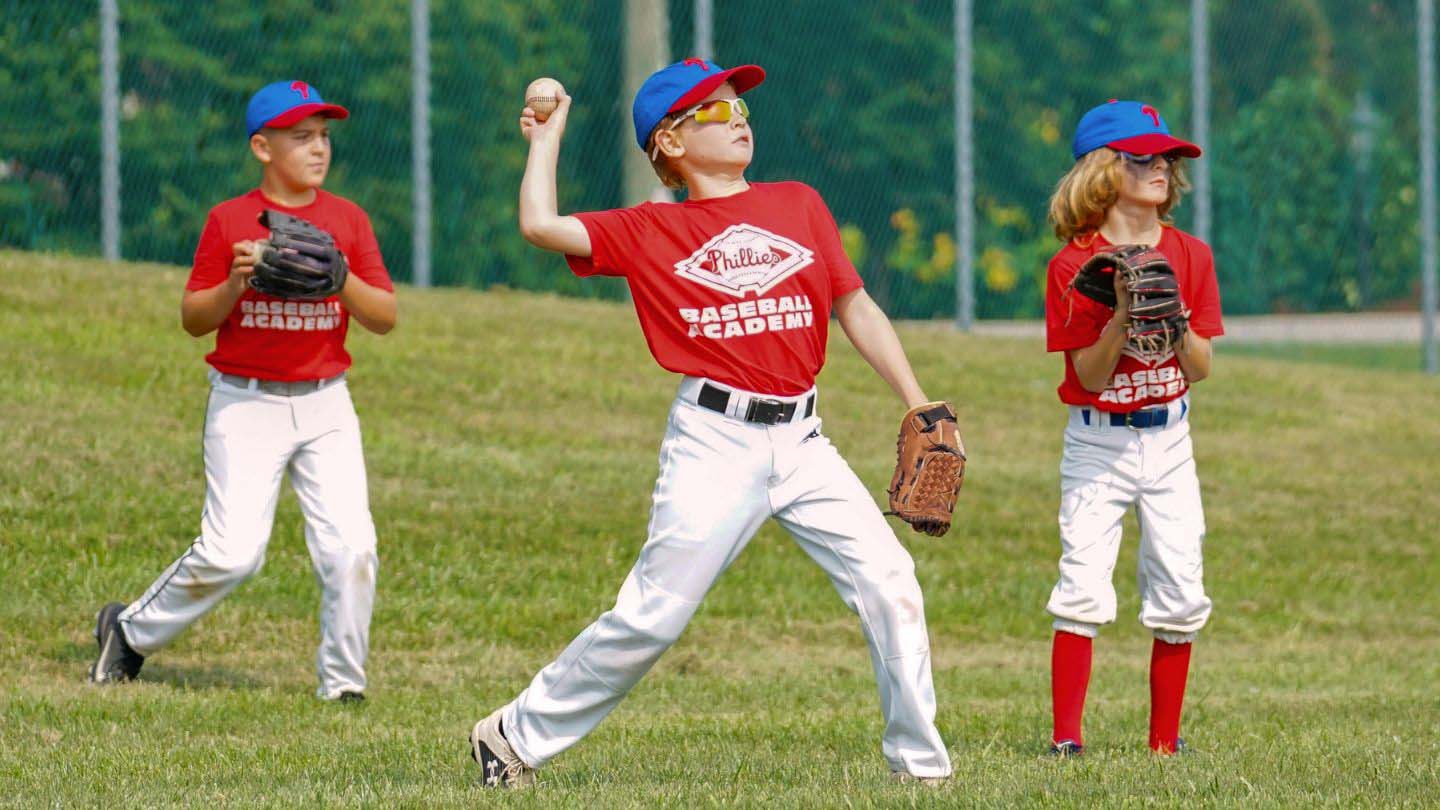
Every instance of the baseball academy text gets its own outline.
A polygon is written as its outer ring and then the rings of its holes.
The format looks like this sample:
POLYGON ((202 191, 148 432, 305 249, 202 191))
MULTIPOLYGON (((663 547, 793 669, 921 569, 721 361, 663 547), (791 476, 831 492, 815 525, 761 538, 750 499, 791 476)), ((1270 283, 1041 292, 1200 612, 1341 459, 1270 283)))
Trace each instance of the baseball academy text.
POLYGON ((1129 404, 1148 399, 1172 398, 1185 390, 1186 382, 1183 372, 1177 366, 1162 366, 1157 368, 1137 370, 1128 374, 1121 372, 1114 375, 1105 391, 1099 397, 1099 401, 1129 404))
POLYGON ((294 301, 265 301, 241 300, 242 320, 240 327, 292 331, 320 331, 338 329, 341 324, 341 310, 339 301, 298 302, 294 301))
POLYGON ((689 337, 703 336, 716 340, 770 332, 812 327, 813 323, 813 307, 807 295, 799 294, 763 298, 715 307, 691 308, 680 308, 678 312, 683 320, 690 325, 689 337))

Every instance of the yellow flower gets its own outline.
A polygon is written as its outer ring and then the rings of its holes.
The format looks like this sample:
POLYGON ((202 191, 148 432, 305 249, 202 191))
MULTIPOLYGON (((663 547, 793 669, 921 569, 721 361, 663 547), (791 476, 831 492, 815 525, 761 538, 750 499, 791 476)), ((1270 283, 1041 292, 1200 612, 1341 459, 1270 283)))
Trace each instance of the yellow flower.
POLYGON ((852 223, 843 226, 839 229, 842 246, 851 263, 858 267, 863 266, 868 252, 867 240, 862 229, 852 223))
POLYGON ((928 283, 940 280, 953 272, 956 260, 956 246, 953 238, 947 231, 934 234, 933 241, 933 252, 925 268, 920 273, 922 280, 928 283))
POLYGON ((912 209, 907 208, 903 208, 894 212, 890 219, 891 224, 894 229, 905 234, 914 234, 918 229, 918 221, 912 209))
POLYGON ((1009 253, 997 247, 987 247, 978 261, 987 288, 995 292, 1008 293, 1014 289, 1018 281, 1018 275, 1015 270, 1009 253))

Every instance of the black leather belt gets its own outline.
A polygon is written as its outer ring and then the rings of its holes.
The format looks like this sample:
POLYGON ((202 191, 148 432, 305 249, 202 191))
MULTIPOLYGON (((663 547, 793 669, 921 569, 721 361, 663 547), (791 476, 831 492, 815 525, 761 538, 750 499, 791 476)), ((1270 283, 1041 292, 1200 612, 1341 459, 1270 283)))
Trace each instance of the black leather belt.
POLYGON ((312 393, 341 380, 345 376, 343 372, 339 375, 327 379, 294 381, 289 382, 263 379, 225 373, 220 373, 220 379, 227 384, 239 388, 250 389, 253 381, 257 390, 264 393, 282 396, 298 396, 312 393))
MULTIPOLYGON (((792 421, 799 403, 792 401, 788 402, 752 396, 743 416, 744 421, 768 425, 774 425, 792 421)), ((697 398, 697 404, 705 408, 724 414, 728 413, 728 406, 732 393, 705 382, 697 398)), ((813 392, 804 402, 804 419, 810 416, 814 413, 815 396, 813 392)))

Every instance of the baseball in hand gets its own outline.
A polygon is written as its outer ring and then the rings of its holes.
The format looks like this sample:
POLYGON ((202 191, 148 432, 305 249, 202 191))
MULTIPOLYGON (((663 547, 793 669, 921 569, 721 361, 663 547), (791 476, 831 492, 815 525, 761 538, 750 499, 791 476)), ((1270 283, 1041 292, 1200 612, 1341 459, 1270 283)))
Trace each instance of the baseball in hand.
POLYGON ((560 83, 553 78, 543 77, 531 82, 526 89, 525 96, 525 105, 534 111, 536 120, 543 123, 557 107, 561 96, 564 91, 560 83))

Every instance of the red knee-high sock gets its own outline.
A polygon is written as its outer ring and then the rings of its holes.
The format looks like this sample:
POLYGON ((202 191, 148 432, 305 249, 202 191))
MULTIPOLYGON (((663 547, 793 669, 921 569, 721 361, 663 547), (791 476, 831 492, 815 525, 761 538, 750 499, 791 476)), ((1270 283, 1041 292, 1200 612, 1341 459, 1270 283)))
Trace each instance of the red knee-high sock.
POLYGON ((1070 740, 1082 745, 1082 717, 1088 684, 1091 676, 1093 639, 1064 631, 1056 631, 1052 648, 1052 680, 1053 742, 1070 740))
POLYGON ((1170 644, 1157 639, 1153 643, 1150 674, 1151 710, 1149 745, 1153 750, 1163 753, 1173 753, 1176 748, 1183 701, 1191 655, 1192 644, 1170 644))

